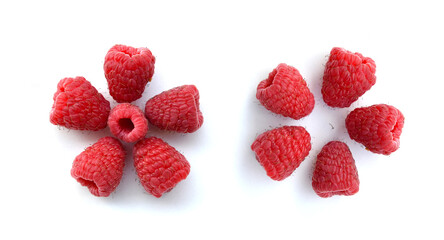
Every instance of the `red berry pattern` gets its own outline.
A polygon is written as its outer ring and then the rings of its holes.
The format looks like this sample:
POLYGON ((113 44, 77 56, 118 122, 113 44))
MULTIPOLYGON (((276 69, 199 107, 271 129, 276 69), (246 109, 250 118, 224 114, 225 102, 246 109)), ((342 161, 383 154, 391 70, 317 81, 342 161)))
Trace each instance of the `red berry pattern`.
MULTIPOLYGON (((112 134, 121 140, 127 142, 137 142, 133 148, 134 165, 141 184, 148 193, 158 198, 170 191, 190 174, 190 165, 186 158, 172 146, 157 137, 144 138, 148 130, 148 122, 161 129, 185 133, 196 132, 203 125, 203 117, 199 105, 199 91, 195 85, 183 85, 163 92, 146 101, 144 113, 136 106, 129 103, 140 98, 154 73, 155 58, 147 48, 138 48, 122 45, 114 45, 105 56, 104 70, 111 96, 120 104, 110 111, 110 103, 84 77, 64 78, 58 83, 50 116, 50 123, 71 129, 96 131, 104 128, 108 125, 112 134)), ((336 47, 331 50, 324 72, 321 92, 324 102, 331 107, 348 107, 373 86, 376 81, 376 66, 373 59, 336 47)), ((271 179, 278 181, 288 178, 308 156, 312 147, 310 134, 302 126, 284 126, 264 132, 257 137, 251 146, 257 160, 271 179)), ((103 137, 78 155, 72 165, 71 174, 82 186, 86 186, 93 195, 100 197, 107 197, 117 188, 122 177, 126 153, 122 144, 118 139, 111 137, 103 137)), ((350 138, 364 145, 368 151, 380 154, 389 155, 399 149, 402 130, 404 123, 404 115, 395 107, 383 103, 367 107, 356 108, 346 116, 345 124, 350 138)), ((298 70, 282 62, 257 86, 256 97, 265 108, 275 113, 298 120, 309 115, 313 110, 315 102, 314 97, 298 70)), ((343 142, 333 141, 326 144, 318 154, 312 178, 312 186, 315 193, 323 199, 337 195, 351 196, 358 192, 360 183, 354 158, 348 146, 343 142)))
MULTIPOLYGON (((160 197, 189 175, 190 164, 177 150, 159 138, 153 137, 144 139, 148 129, 148 121, 143 111, 138 107, 129 103, 140 98, 145 89, 146 84, 150 81, 154 73, 155 58, 147 48, 138 48, 122 45, 114 45, 105 56, 105 62, 103 67, 108 84, 110 94, 119 104, 111 110, 109 102, 83 77, 69 78, 62 79, 58 84, 57 91, 54 95, 54 102, 50 115, 50 122, 70 129, 87 130, 99 130, 104 128, 108 125, 111 133, 119 139, 111 137, 104 137, 77 156, 73 163, 71 174, 82 186, 86 186, 94 196, 107 197, 115 190, 121 179, 125 160, 125 151, 122 144, 118 139, 129 143, 138 142, 133 149, 136 171, 144 188, 155 197, 160 197)), ((147 114, 152 124, 162 129, 191 133, 200 128, 203 122, 203 116, 199 108, 199 93, 195 85, 184 85, 164 92, 152 98, 146 105, 147 114)))
MULTIPOLYGON (((329 106, 342 108, 348 107, 373 86, 376 82, 376 66, 374 60, 359 53, 355 53, 336 47, 331 50, 329 58, 325 67, 321 91, 324 102, 329 106)), ((290 176, 306 157, 311 149, 310 135, 303 127, 285 126, 265 132, 258 136, 251 146, 259 163, 264 167, 268 176, 274 180, 282 180, 290 176)), ((392 106, 381 104, 355 109, 346 117, 346 127, 350 138, 364 145, 366 149, 375 153, 389 155, 398 149, 400 145, 400 137, 404 123, 404 116, 399 110, 392 106)), ((314 98, 304 80, 297 69, 285 64, 280 64, 270 73, 268 78, 260 82, 257 88, 256 97, 264 107, 273 112, 297 120, 310 114, 314 107, 314 98)), ((312 179, 312 187, 318 196, 325 198, 335 195, 353 195, 359 191, 359 180, 354 158, 349 148, 344 142, 332 141, 324 146, 317 157, 316 165, 312 179)))

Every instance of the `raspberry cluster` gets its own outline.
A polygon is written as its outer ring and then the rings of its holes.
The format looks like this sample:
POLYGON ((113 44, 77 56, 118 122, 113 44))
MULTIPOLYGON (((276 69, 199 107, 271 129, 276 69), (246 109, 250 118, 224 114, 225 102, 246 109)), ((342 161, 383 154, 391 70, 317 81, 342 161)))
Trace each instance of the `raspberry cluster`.
MULTIPOLYGON (((127 152, 121 142, 135 143, 133 147, 134 166, 141 184, 147 192, 158 198, 175 187, 178 183, 187 178, 190 171, 190 164, 182 154, 163 140, 154 136, 146 137, 150 124, 160 129, 184 133, 196 132, 203 125, 203 117, 199 105, 199 90, 193 85, 179 86, 163 92, 149 99, 145 104, 144 113, 139 107, 130 103, 141 97, 148 82, 152 80, 154 73, 155 58, 148 48, 135 48, 123 45, 115 45, 106 54, 103 68, 111 96, 118 104, 111 110, 109 100, 104 98, 90 82, 83 77, 65 78, 58 83, 50 116, 50 123, 70 129, 95 131, 109 127, 110 133, 115 137, 104 137, 78 155, 73 162, 71 174, 82 186, 86 186, 93 195, 106 198, 117 188, 122 177, 127 152)), ((376 82, 376 64, 371 58, 336 47, 331 50, 324 72, 321 92, 324 102, 329 106, 335 108, 347 108, 373 86, 376 82)), ((311 151, 311 136, 303 126, 284 126, 261 133, 251 145, 257 160, 263 167, 270 178, 277 181, 285 180, 298 168, 311 151)), ((350 112, 345 120, 345 125, 350 138, 363 145, 368 150, 374 153, 388 155, 400 148, 400 137, 404 123, 404 115, 396 108, 386 104, 377 104, 371 106, 357 108, 350 112)), ((265 108, 277 114, 297 120, 306 117, 313 111, 315 103, 314 97, 306 82, 295 67, 282 63, 269 73, 269 77, 258 84, 256 97, 265 108)), ((321 197, 326 198, 335 195, 355 195, 359 190, 359 178, 353 155, 349 148, 344 142, 332 141, 324 146, 318 154, 312 178, 312 186, 315 193, 321 197)))
MULTIPOLYGON (((331 51, 324 72, 321 92, 324 101, 329 107, 342 108, 348 107, 373 86, 376 82, 376 66, 374 60, 359 53, 354 53, 342 48, 334 47, 331 51)), ((280 181, 290 176, 309 154, 311 147, 311 136, 302 126, 284 126, 264 132, 257 137, 251 146, 259 163, 263 166, 268 176, 274 180, 280 181)), ((350 112, 344 121, 350 138, 363 145, 368 150, 374 153, 388 155, 396 151, 400 145, 400 137, 404 123, 404 116, 397 108, 383 103, 370 106, 357 108, 350 112)), ((314 107, 314 98, 305 81, 297 69, 286 64, 281 63, 269 74, 268 78, 260 82, 257 88, 256 97, 265 108, 277 114, 298 120, 309 115, 314 107)), ((332 141, 325 145, 317 156, 312 179, 312 188, 318 196, 325 198, 335 195, 353 195, 359 191, 359 180, 354 158, 349 148, 344 142, 332 141)))
POLYGON ((108 127, 114 137, 105 137, 100 139, 77 156, 72 165, 71 174, 81 185, 87 187, 92 194, 99 197, 107 197, 117 188, 122 177, 127 152, 120 141, 135 143, 133 150, 134 165, 141 184, 147 192, 158 198, 175 187, 179 182, 187 178, 190 171, 190 165, 186 158, 173 147, 158 137, 146 137, 149 128, 148 123, 160 129, 185 133, 196 132, 203 125, 203 116, 199 107, 199 92, 195 85, 183 85, 163 92, 149 99, 145 105, 145 111, 130 103, 141 98, 147 84, 151 81, 154 74, 155 58, 148 48, 138 48, 122 45, 115 45, 106 54, 103 68, 111 97, 119 104, 110 110, 110 102, 104 98, 90 82, 83 77, 65 78, 58 83, 56 92, 53 97, 54 102, 50 114, 50 123, 70 129, 96 131, 108 127))

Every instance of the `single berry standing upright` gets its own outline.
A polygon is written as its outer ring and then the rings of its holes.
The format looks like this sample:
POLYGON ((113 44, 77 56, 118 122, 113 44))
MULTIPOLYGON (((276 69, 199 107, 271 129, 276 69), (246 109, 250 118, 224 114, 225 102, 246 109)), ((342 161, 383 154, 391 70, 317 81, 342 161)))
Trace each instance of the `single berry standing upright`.
POLYGON ((112 109, 108 121, 108 125, 112 134, 121 140, 127 142, 135 142, 144 138, 148 130, 148 122, 140 108, 136 106, 129 103, 121 103, 112 109))
POLYGON ((256 153, 256 158, 265 170, 268 176, 274 180, 280 181, 290 176, 301 163, 308 155, 311 148, 311 138, 309 133, 302 126, 285 126, 266 131, 258 136, 251 146, 251 149, 256 153))
POLYGON ((50 114, 50 122, 55 125, 63 126, 69 129, 82 130, 91 130, 96 131, 105 128, 107 125, 107 121, 110 111, 110 103, 97 90, 90 82, 83 77, 76 77, 74 78, 65 78, 60 80, 57 86, 57 90, 53 97, 54 102, 50 114))
POLYGON ((134 164, 137 174, 140 179, 140 182, 146 191, 156 197, 159 198, 165 193, 173 189, 178 183, 186 178, 190 171, 190 165, 186 158, 173 147, 159 138, 153 137, 148 137, 136 143, 133 150, 134 164))
POLYGON ((328 143, 324 146, 319 154, 318 154, 312 179, 312 186, 317 195, 324 198, 330 197, 334 195, 343 195, 347 196, 356 194, 359 190, 359 177, 353 156, 349 148, 345 143, 337 141, 333 141, 328 143))
POLYGON ((354 53, 342 48, 335 47, 331 50, 330 55, 325 67, 321 92, 325 103, 330 106, 341 108, 348 107, 373 86, 376 82, 376 75, 375 77, 376 67, 375 63, 370 57, 365 57, 359 53, 354 53))
POLYGON ((186 133, 191 133, 196 131, 203 125, 203 116, 199 106, 199 92, 195 85, 183 85, 163 92, 153 97, 145 103, 145 113, 149 122, 160 129, 186 133))
POLYGON ((138 48, 122 45, 114 45, 108 52, 105 57, 104 68, 105 76, 107 80, 110 94, 118 103, 127 102, 131 102, 139 99, 142 95, 148 82, 151 81, 154 72, 155 58, 149 49, 144 47, 138 48))
POLYGON ((405 119, 403 114, 395 107, 385 104, 378 104, 367 107, 356 108, 348 114, 345 121, 346 127, 350 138, 364 145, 366 149, 374 153, 389 155, 397 150, 400 146, 400 138, 405 119))
POLYGON ((313 95, 310 91, 305 80, 303 78, 297 69, 281 62, 269 75, 268 78, 260 82, 257 88, 256 97, 265 108, 277 114, 280 114, 286 117, 290 117, 297 120, 310 114, 313 110, 315 101, 313 95))
POLYGON ((125 163, 125 151, 121 143, 116 139, 112 137, 105 137, 98 140, 96 143, 89 147, 76 157, 72 165, 71 174, 81 185, 87 187, 92 194, 99 197, 107 197, 116 189, 119 184, 123 174, 123 170, 125 163))

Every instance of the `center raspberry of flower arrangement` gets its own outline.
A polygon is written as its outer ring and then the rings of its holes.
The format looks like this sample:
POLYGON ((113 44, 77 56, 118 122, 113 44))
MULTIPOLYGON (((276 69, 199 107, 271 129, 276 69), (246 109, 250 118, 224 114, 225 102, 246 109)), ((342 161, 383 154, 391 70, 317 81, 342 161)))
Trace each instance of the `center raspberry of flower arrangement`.
POLYGON ((146 134, 148 130, 148 122, 143 113, 137 106, 127 103, 122 103, 113 108, 108 119, 108 125, 112 134, 118 138, 126 142, 135 142, 143 138, 146 134))

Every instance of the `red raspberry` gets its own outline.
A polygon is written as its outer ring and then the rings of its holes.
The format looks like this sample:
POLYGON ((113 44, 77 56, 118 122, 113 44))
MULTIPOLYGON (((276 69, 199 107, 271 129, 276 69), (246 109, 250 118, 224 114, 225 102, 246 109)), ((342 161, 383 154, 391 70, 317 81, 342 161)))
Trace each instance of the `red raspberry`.
POLYGON ((110 49, 106 55, 104 65, 105 76, 108 82, 110 94, 117 102, 131 102, 139 99, 144 91, 147 84, 151 80, 154 73, 155 58, 149 49, 145 48, 135 48, 123 45, 115 45, 110 49))
POLYGON ((150 123, 161 129, 179 132, 188 133, 194 132, 200 128, 203 123, 203 116, 199 108, 199 93, 197 88, 193 85, 183 85, 163 92, 155 96, 146 102, 145 111, 146 116, 150 123))
POLYGON ((334 195, 347 195, 345 196, 353 195, 359 191, 359 181, 358 174, 352 154, 348 147, 345 143, 337 141, 332 141, 325 145, 318 155, 312 179, 312 186, 317 195, 324 198, 330 197, 334 195))
POLYGON ((72 177, 76 179, 82 186, 86 186, 93 195, 100 197, 107 197, 116 189, 120 182, 123 172, 125 157, 125 151, 121 143, 117 139, 110 137, 105 137, 98 140, 99 141, 87 148, 79 155, 75 159, 71 171, 72 177))
POLYGON ((110 110, 110 103, 93 87, 89 81, 82 77, 77 77, 75 78, 65 78, 60 81, 57 86, 57 90, 53 97, 54 102, 50 114, 50 122, 55 125, 63 126, 69 129, 84 130, 91 130, 95 131, 105 128, 110 110))
POLYGON ((176 149, 157 137, 151 137, 142 140, 135 144, 133 151, 135 169, 142 185, 147 192, 159 198, 166 192, 170 191, 173 188, 181 181, 187 177, 190 171, 190 165, 183 155, 176 150, 176 149))
POLYGON ((303 127, 297 126, 286 126, 270 130, 258 136, 251 146, 251 149, 256 153, 256 158, 266 171, 267 175, 274 180, 280 181, 290 176, 306 157, 311 149, 311 138, 309 133, 303 127))
POLYGON ((108 123, 111 133, 118 138, 126 142, 135 142, 142 139, 146 134, 148 130, 148 122, 140 108, 129 103, 122 103, 113 108, 109 116, 108 123))
POLYGON ((256 97, 265 108, 277 114, 280 114, 286 117, 290 117, 297 120, 310 114, 314 107, 315 100, 306 83, 297 69, 291 66, 281 63, 270 73, 268 78, 260 82, 257 88, 256 97))
POLYGON ((348 107, 367 91, 375 84, 376 80, 375 72, 376 68, 375 62, 370 58, 362 56, 360 53, 353 53, 341 48, 336 47, 331 50, 330 56, 326 65, 323 78, 323 83, 321 91, 323 96, 324 102, 331 107, 339 107, 341 108, 348 107))
POLYGON ((347 130, 349 134, 350 138, 364 145, 366 149, 379 154, 389 155, 400 147, 400 137, 404 123, 404 116, 399 110, 392 106, 384 104, 379 104, 368 107, 356 108, 348 115, 345 121, 347 130))

